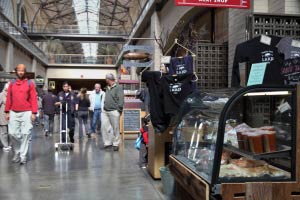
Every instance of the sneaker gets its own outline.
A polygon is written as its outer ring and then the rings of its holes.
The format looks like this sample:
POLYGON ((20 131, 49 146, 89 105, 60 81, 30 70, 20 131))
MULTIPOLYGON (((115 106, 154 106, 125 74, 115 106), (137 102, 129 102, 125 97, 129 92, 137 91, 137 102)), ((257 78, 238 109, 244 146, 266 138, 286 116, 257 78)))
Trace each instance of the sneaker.
POLYGON ((119 146, 113 146, 113 150, 115 151, 119 151, 119 146))
POLYGON ((45 134, 46 138, 48 135, 48 131, 46 129, 45 134))
POLYGON ((3 151, 6 152, 10 152, 12 148, 11 146, 6 146, 8 147, 3 147, 3 151))
POLYGON ((88 138, 91 138, 91 133, 88 133, 86 134, 88 138))
POLYGON ((26 164, 27 162, 26 158, 21 158, 20 161, 20 165, 26 164))
POLYGON ((12 162, 17 163, 21 161, 21 159, 19 155, 20 154, 15 154, 12 160, 12 162))

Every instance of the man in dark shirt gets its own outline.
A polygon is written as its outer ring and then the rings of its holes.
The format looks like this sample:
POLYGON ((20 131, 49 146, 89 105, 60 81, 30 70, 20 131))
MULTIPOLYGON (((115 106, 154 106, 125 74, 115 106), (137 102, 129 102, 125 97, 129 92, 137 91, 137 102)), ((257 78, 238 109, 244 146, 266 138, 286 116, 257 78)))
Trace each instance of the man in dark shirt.
MULTIPOLYGON (((77 99, 75 94, 69 91, 69 86, 68 82, 64 82, 63 85, 63 91, 61 91, 58 95, 57 101, 56 105, 62 105, 62 130, 67 130, 68 127, 69 130, 69 136, 71 143, 74 143, 74 139, 75 119, 75 106, 77 102, 77 99), (66 129, 66 116, 67 118, 67 124, 68 126, 66 129)), ((62 135, 62 142, 66 142, 65 133, 61 133, 62 135)))
POLYGON ((44 115, 44 128, 45 136, 48 136, 48 133, 51 137, 53 133, 54 116, 56 111, 56 107, 55 105, 57 98, 54 94, 53 94, 51 89, 48 89, 48 93, 43 96, 42 101, 42 107, 44 115))
POLYGON ((237 45, 235 52, 234 63, 233 62, 232 75, 231 86, 234 87, 240 86, 240 78, 239 63, 245 62, 249 62, 250 67, 253 63, 269 62, 267 63, 269 63, 279 58, 279 53, 278 53, 276 45, 277 45, 281 38, 280 37, 272 36, 261 36, 257 37, 237 45), (268 44, 261 39, 266 37, 270 39, 270 40, 268 44))

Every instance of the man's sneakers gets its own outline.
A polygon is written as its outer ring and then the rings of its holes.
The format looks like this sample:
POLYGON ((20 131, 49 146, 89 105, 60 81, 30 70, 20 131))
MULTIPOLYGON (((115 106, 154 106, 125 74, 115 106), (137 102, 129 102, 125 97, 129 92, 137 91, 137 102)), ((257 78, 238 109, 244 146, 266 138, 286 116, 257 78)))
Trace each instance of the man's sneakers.
POLYGON ((10 152, 12 148, 11 146, 6 146, 8 147, 3 147, 3 151, 6 152, 10 152))
POLYGON ((27 160, 26 158, 21 158, 20 161, 20 165, 22 165, 26 164, 27 160))
POLYGON ((48 130, 45 130, 45 136, 48 137, 48 130))
POLYGON ((18 163, 22 160, 21 159, 19 154, 15 154, 12 160, 12 162, 17 163, 18 163))
POLYGON ((113 146, 113 150, 115 151, 119 151, 119 146, 113 146))

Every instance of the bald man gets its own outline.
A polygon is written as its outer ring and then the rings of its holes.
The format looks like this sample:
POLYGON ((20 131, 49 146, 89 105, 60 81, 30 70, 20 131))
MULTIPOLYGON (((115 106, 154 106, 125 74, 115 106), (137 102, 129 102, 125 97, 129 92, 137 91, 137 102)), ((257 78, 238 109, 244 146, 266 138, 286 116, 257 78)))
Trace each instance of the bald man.
POLYGON ((26 71, 26 66, 23 64, 19 64, 15 69, 17 79, 11 80, 8 89, 7 94, 5 111, 6 113, 6 118, 9 122, 8 126, 9 134, 11 137, 14 150, 14 156, 12 162, 23 164, 25 164, 27 160, 27 151, 28 153, 30 135, 32 128, 32 123, 36 118, 36 114, 38 109, 37 96, 34 83, 25 77, 26 71))
POLYGON ((91 116, 91 128, 90 133, 86 134, 89 136, 87 137, 91 137, 91 134, 95 134, 96 132, 98 122, 100 125, 101 123, 101 113, 103 109, 105 94, 101 89, 101 85, 98 83, 96 83, 92 92, 89 97, 90 101, 90 108, 89 108, 91 116))

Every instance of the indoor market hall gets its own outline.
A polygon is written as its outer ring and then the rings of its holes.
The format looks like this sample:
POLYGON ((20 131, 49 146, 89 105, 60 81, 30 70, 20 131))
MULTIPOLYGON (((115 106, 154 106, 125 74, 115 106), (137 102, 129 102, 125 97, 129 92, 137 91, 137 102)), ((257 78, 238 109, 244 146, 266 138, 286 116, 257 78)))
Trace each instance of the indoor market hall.
POLYGON ((193 200, 281 200, 300 199, 300 0, 90 0, 0 0, 0 200, 193 200))

